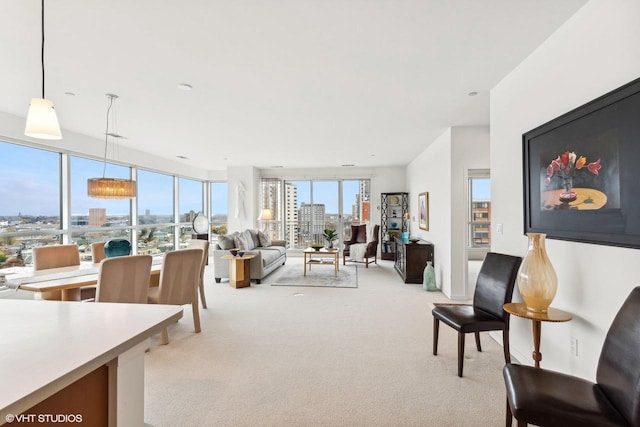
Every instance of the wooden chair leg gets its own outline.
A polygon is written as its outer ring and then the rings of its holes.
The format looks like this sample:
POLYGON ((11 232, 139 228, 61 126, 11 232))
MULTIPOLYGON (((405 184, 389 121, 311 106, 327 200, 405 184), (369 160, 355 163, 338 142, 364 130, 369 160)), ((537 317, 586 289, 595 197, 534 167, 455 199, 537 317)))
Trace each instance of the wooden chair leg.
POLYGON ((509 330, 503 330, 503 348, 505 360, 505 363, 509 363, 511 362, 510 355, 509 332, 509 330))
POLYGON ((477 351, 482 352, 480 337, 480 333, 479 332, 475 332, 475 339, 476 343, 477 351))
POLYGON ((463 368, 464 356, 465 338, 465 334, 459 331, 458 336, 458 376, 461 377, 463 376, 463 368))
POLYGON ((521 421, 517 420, 517 426, 520 427, 527 427, 528 425, 528 423, 524 421, 521 421))
POLYGON ((506 420, 505 426, 508 427, 512 427, 512 418, 513 418, 510 406, 507 398, 506 400, 506 420))
POLYGON ((204 284, 203 282, 199 284, 199 288, 200 298, 202 305, 203 309, 207 309, 206 297, 205 296, 204 284))
POLYGON ((198 306, 198 302, 197 298, 191 303, 192 307, 194 323, 195 332, 197 333, 201 332, 201 328, 199 315, 198 306))
POLYGON ((433 322, 433 355, 437 355, 438 342, 439 328, 439 323, 440 323, 439 319, 438 319, 434 317, 433 322))
POLYGON ((164 327, 161 334, 162 339, 161 343, 163 344, 161 345, 166 345, 169 343, 168 332, 167 327, 164 327))

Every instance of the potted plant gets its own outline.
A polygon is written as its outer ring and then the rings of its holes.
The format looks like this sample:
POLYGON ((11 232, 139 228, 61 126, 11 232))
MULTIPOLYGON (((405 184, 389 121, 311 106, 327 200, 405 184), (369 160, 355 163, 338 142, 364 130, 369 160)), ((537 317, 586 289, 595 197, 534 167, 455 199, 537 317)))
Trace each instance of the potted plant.
POLYGON ((338 235, 336 231, 331 229, 325 229, 323 232, 323 237, 328 241, 328 245, 327 248, 329 249, 333 249, 333 242, 338 239, 338 235))

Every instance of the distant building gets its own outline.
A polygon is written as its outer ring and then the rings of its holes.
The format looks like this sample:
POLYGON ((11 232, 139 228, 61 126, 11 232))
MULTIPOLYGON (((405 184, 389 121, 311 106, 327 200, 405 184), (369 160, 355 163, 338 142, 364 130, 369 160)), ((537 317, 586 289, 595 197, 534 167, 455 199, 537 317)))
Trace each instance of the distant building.
POLYGON ((470 243, 472 247, 490 247, 491 243, 491 201, 473 201, 471 208, 471 239, 470 243))

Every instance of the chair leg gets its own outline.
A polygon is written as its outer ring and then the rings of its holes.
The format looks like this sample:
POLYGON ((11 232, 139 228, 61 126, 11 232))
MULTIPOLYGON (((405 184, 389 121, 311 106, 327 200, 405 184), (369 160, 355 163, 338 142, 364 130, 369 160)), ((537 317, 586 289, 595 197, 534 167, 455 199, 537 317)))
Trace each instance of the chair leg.
POLYGON ((437 355, 438 342, 439 328, 439 323, 440 323, 439 319, 438 319, 434 317, 433 322, 434 320, 433 327, 433 355, 437 355))
POLYGON ((200 298, 202 305, 203 309, 207 309, 207 305, 206 300, 204 286, 204 282, 200 282, 199 287, 200 298))
POLYGON ((480 337, 480 336, 479 332, 475 332, 475 339, 476 343, 477 351, 482 352, 480 337))
POLYGON ((164 327, 161 334, 162 339, 161 343, 163 344, 161 345, 166 345, 169 343, 168 332, 167 327, 164 327))
POLYGON ((199 315, 198 306, 198 302, 197 298, 191 303, 192 307, 194 323, 195 332, 197 333, 201 332, 201 328, 199 315))
POLYGON ((346 256, 344 252, 343 253, 343 265, 346 265, 346 256))
POLYGON ((513 418, 510 406, 507 398, 506 400, 506 420, 505 426, 508 427, 512 427, 512 418, 513 418))
POLYGON ((511 363, 510 354, 509 331, 510 330, 503 330, 503 348, 505 360, 505 363, 511 363))
POLYGON ((459 331, 458 336, 458 376, 461 377, 463 376, 463 368, 464 356, 465 338, 465 334, 459 331))

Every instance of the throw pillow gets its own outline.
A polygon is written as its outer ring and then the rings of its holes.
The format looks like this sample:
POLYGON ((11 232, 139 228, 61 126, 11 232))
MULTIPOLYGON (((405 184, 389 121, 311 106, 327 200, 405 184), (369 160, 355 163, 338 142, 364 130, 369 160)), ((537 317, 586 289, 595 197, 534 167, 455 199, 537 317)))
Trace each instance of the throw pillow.
POLYGON ((219 245, 221 249, 226 250, 232 249, 232 248, 236 247, 235 238, 236 234, 238 233, 231 233, 233 234, 226 235, 222 235, 218 237, 218 245, 219 245))
POLYGON ((235 236, 235 247, 241 250, 248 250, 247 246, 248 246, 246 239, 245 240, 244 234, 239 234, 235 236))
POLYGON ((265 233, 261 231, 259 231, 258 234, 260 242, 260 246, 264 247, 268 247, 271 246, 272 242, 270 236, 265 233))
POLYGON ((259 238, 259 230, 255 229, 250 229, 249 231, 253 241, 253 244, 254 248, 260 247, 261 246, 259 238))
POLYGON ((249 229, 248 229, 242 232, 243 239, 246 241, 246 247, 243 249, 247 250, 251 250, 255 248, 255 246, 253 238, 249 229))

